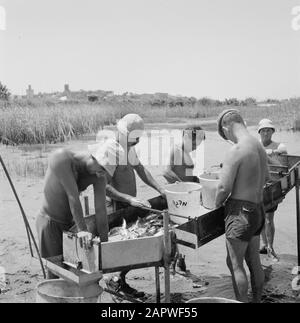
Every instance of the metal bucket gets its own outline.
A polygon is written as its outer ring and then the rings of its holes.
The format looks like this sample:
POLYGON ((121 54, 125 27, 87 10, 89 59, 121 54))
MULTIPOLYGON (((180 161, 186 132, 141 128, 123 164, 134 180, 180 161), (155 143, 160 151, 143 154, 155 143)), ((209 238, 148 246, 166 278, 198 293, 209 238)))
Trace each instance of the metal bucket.
POLYGON ((229 299, 217 297, 203 297, 199 298, 195 298, 188 301, 185 303, 242 303, 236 300, 229 299))
POLYGON ((199 180, 201 185, 202 185, 202 198, 203 206, 208 209, 215 209, 215 201, 218 183, 219 183, 219 173, 215 172, 216 173, 205 173, 199 176, 199 180))
POLYGON ((99 297, 103 290, 97 283, 81 287, 74 283, 69 282, 61 279, 45 280, 37 285, 37 290, 36 303, 97 303, 99 297))
MULTIPOLYGON (((198 211, 202 208, 201 203, 201 190, 202 188, 200 184, 192 182, 175 182, 177 183, 165 185, 165 189, 169 212, 176 215, 180 215, 193 218, 198 215, 198 211)), ((173 222, 180 224, 186 222, 187 220, 176 217, 171 216, 170 217, 173 222)))

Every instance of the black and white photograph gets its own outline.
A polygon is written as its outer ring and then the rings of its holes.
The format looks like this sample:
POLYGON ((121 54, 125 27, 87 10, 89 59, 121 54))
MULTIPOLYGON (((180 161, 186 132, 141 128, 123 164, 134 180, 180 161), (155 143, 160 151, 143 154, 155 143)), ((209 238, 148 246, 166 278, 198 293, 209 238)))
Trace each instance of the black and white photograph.
POLYGON ((0 303, 98 303, 98 318, 200 318, 198 303, 300 303, 300 0, 9 0, 0 0, 0 303))

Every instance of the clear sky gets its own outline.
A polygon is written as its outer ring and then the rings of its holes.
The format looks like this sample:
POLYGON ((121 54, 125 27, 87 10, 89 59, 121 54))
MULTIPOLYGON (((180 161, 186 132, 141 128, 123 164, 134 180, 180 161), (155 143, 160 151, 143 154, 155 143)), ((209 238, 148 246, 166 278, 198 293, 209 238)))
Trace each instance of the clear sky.
POLYGON ((26 86, 30 83, 36 92, 48 92, 62 90, 65 83, 70 83, 70 90, 91 89, 113 90, 117 93, 128 92, 143 93, 163 92, 199 97, 205 96, 222 99, 230 97, 244 98, 250 96, 260 99, 300 96, 300 32, 291 28, 293 6, 300 6, 300 0, 40 0, 0 0, 0 5, 6 9, 6 31, 0 30, 0 79, 14 94, 24 94, 26 86))

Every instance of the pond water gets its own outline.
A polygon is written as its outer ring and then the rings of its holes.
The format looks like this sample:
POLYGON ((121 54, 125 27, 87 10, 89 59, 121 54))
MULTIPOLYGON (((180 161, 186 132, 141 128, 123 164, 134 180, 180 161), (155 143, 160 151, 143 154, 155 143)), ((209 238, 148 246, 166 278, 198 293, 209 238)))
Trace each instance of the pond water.
MULTIPOLYGON (((43 177, 46 170, 49 153, 58 148, 68 148, 77 151, 83 151, 87 149, 87 146, 96 142, 96 135, 89 135, 80 139, 58 144, 44 145, 36 145, 16 147, 8 147, 0 146, 0 152, 7 165, 10 172, 17 175, 27 177, 34 176, 39 177, 43 177)), ((169 156, 171 147, 176 143, 180 142, 181 136, 181 130, 185 123, 177 125, 172 124, 160 125, 147 125, 145 133, 136 147, 137 154, 139 155, 141 161, 145 166, 159 168, 165 166, 169 156)), ((207 129, 205 142, 192 155, 195 165, 195 175, 201 173, 203 169, 207 169, 214 165, 219 165, 224 159, 226 153, 231 146, 219 136, 216 131, 211 131, 211 121, 203 127, 207 129)), ((273 140, 284 143, 287 147, 289 154, 300 155, 300 132, 281 131, 274 134, 273 140)), ((259 138, 256 127, 248 127, 251 134, 259 138)), ((105 130, 113 130, 113 128, 108 128, 105 130)))

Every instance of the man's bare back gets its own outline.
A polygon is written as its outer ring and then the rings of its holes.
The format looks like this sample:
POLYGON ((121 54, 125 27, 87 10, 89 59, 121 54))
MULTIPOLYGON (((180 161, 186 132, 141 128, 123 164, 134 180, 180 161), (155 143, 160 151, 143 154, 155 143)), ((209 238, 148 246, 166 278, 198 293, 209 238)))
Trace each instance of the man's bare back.
POLYGON ((45 178, 44 197, 42 208, 43 211, 56 221, 69 224, 73 221, 73 218, 67 193, 68 188, 71 187, 75 190, 77 190, 77 194, 85 189, 90 185, 100 181, 95 175, 90 175, 87 171, 81 164, 81 156, 79 155, 75 156, 74 152, 64 149, 60 149, 53 154, 50 158, 48 167, 45 178))
POLYGON ((265 175, 267 172, 267 157, 265 152, 258 140, 249 135, 234 146, 229 153, 233 155, 233 162, 238 164, 238 167, 233 188, 231 194, 231 198, 241 200, 252 202, 257 204, 262 202, 263 190, 265 182, 265 175))

